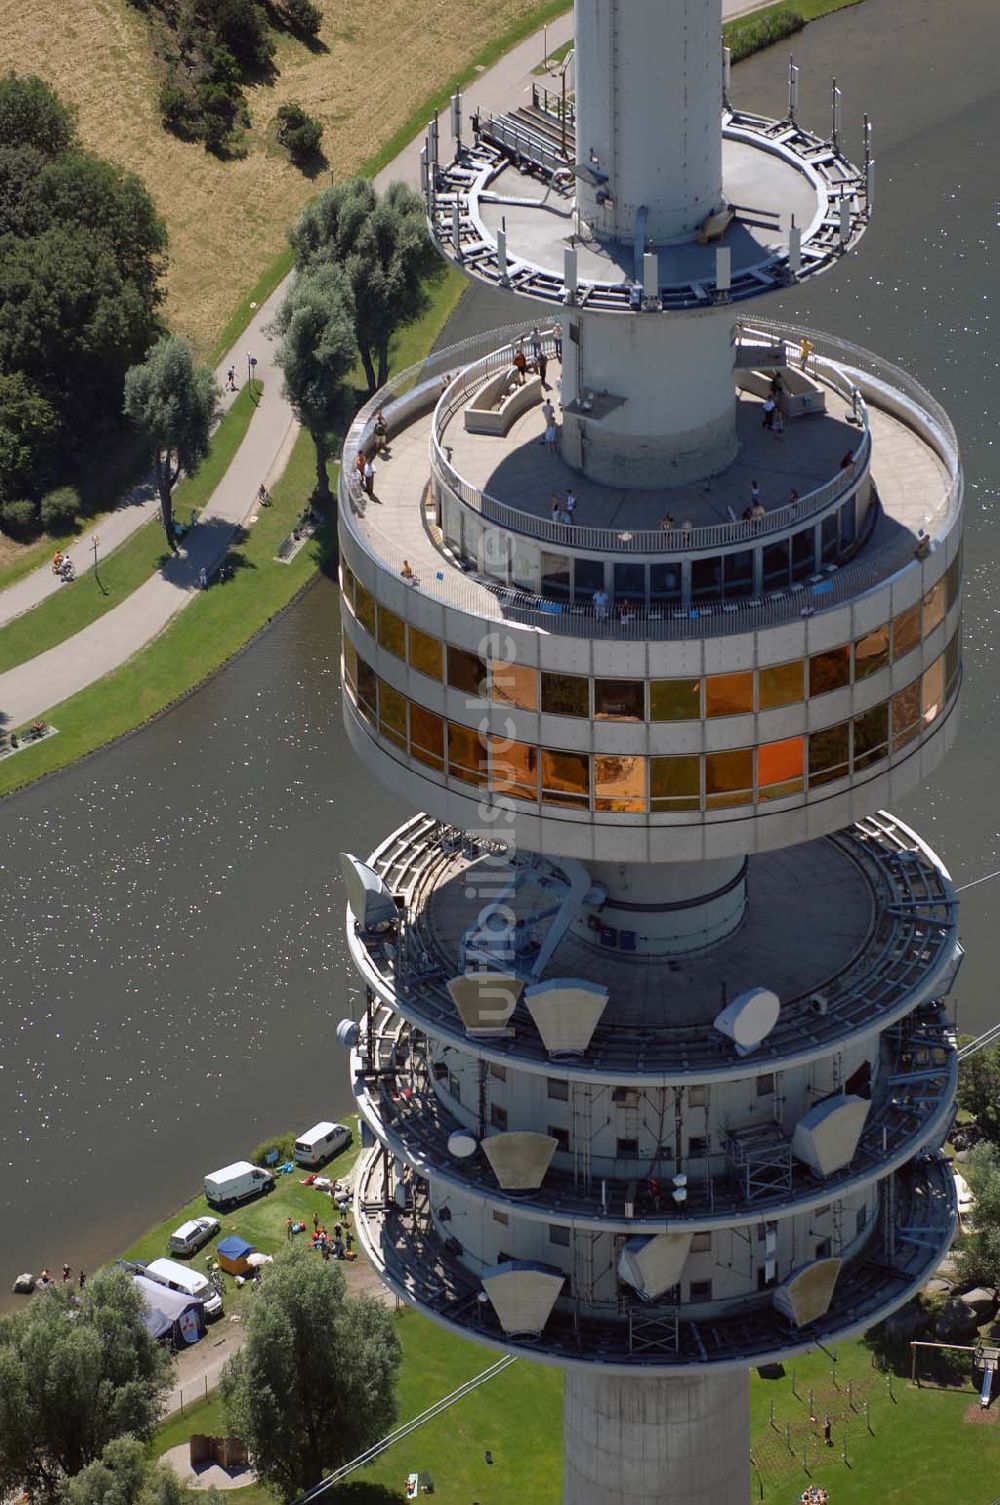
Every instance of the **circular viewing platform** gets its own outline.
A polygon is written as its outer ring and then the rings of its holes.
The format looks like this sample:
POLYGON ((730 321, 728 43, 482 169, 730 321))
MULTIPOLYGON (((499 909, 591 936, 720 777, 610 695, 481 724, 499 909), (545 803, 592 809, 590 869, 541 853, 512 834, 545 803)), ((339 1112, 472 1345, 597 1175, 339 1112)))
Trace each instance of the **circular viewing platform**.
POLYGON ((559 365, 551 360, 548 392, 526 406, 504 434, 471 433, 464 417, 486 381, 507 368, 517 343, 500 344, 504 330, 448 352, 399 377, 362 409, 345 442, 341 479, 342 529, 379 568, 398 575, 406 560, 414 593, 487 622, 506 619, 556 632, 641 639, 687 638, 739 633, 817 613, 848 602, 912 565, 917 548, 938 548, 960 512, 962 485, 955 435, 941 407, 910 377, 858 347, 798 327, 761 324, 740 333, 733 388, 743 380, 739 419, 742 451, 730 469, 696 486, 652 492, 616 491, 585 479, 543 446, 541 398, 556 400, 559 365), (814 412, 786 420, 780 438, 761 426, 768 374, 784 359, 793 370, 803 338, 814 344, 809 375, 821 397, 814 412), (376 462, 372 496, 365 494, 355 463, 359 452, 372 453, 374 417, 382 409, 390 426, 390 459, 376 462), (763 515, 745 519, 754 479, 760 487, 763 515), (571 523, 564 521, 567 490, 577 498, 571 523), (594 595, 601 589, 612 610, 594 610, 594 595), (429 465, 431 495, 422 495, 429 465))
POLYGON ((504 116, 481 121, 478 140, 427 178, 428 221, 440 250, 474 278, 550 304, 584 304, 589 311, 688 310, 751 299, 831 268, 863 235, 870 213, 868 177, 836 147, 790 119, 775 121, 743 111, 723 111, 723 195, 733 212, 723 227, 701 240, 651 247, 657 258, 655 300, 638 303, 633 290, 644 282, 634 246, 596 240, 579 218, 575 197, 576 175, 587 170, 574 163, 575 144, 571 127, 563 133, 560 120, 536 106, 531 123, 504 116), (575 252, 575 282, 566 286, 566 249, 575 252), (728 252, 729 272, 720 286, 718 250, 728 252), (792 222, 798 227, 796 250, 790 255, 792 222), (498 233, 505 225, 506 245, 498 251, 498 233))
MULTIPOLYGON (((706 952, 682 958, 639 956, 625 949, 565 933, 548 964, 548 975, 581 977, 608 990, 608 1001, 585 1052, 559 1061, 560 1074, 580 1081, 677 1085, 744 1077, 813 1061, 850 1041, 862 1041, 947 992, 959 961, 957 901, 946 871, 908 828, 883 813, 833 837, 749 859, 747 917, 738 931, 706 952), (711 1027, 724 985, 730 998, 757 982, 775 991, 782 1002, 780 1019, 752 1057, 741 1056, 731 1041, 711 1027), (779 917, 795 912, 795 930, 781 925, 779 917)), ((348 937, 353 959, 367 986, 413 1026, 493 1062, 544 1075, 552 1069, 550 1056, 522 999, 510 1019, 508 1034, 469 1037, 446 985, 465 969, 463 945, 480 907, 475 869, 491 850, 467 839, 456 846, 454 833, 425 817, 415 817, 385 842, 369 861, 398 899, 405 917, 400 937, 365 937, 349 915, 348 937)), ((531 859, 539 881, 529 871, 509 901, 520 916, 543 901, 559 865, 531 859)))

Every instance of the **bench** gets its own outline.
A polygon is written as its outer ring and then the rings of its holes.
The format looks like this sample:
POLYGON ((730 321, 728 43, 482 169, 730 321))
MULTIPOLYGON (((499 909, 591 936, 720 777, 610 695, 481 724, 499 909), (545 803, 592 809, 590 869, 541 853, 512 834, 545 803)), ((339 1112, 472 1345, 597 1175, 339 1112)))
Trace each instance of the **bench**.
POLYGON ((528 378, 511 393, 508 388, 517 381, 516 369, 512 365, 502 369, 484 384, 464 412, 465 430, 470 433, 504 437, 518 417, 542 400, 543 391, 540 377, 536 375, 528 378))
MULTIPOLYGON (((779 404, 782 412, 789 419, 809 414, 825 414, 825 392, 822 386, 811 377, 797 368, 784 366, 779 368, 782 376, 783 388, 779 404)), ((769 395, 773 371, 769 370, 752 369, 739 372, 737 376, 737 384, 742 391, 746 391, 763 400, 769 395)))

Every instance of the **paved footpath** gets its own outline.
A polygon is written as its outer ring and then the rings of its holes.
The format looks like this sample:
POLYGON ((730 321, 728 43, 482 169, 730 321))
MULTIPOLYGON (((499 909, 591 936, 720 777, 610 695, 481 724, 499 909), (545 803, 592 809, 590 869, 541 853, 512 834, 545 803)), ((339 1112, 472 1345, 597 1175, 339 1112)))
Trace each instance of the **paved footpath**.
MULTIPOLYGON (((15 727, 40 715, 119 667, 160 632, 191 599, 201 567, 211 568, 225 552, 233 529, 252 509, 260 483, 270 486, 283 470, 299 427, 281 391, 281 373, 273 363, 273 344, 262 331, 275 315, 289 285, 287 278, 257 312, 247 329, 220 362, 216 374, 221 388, 229 366, 235 366, 239 383, 246 378, 248 354, 257 357, 256 375, 264 381, 263 396, 235 458, 186 540, 182 552, 119 605, 73 637, 0 676, 0 723, 15 727)), ((510 107, 540 79, 532 70, 542 61, 541 33, 533 34, 465 88, 465 119, 476 109, 485 114, 510 107)), ((125 498, 118 508, 75 541, 68 551, 81 578, 87 569, 93 535, 99 535, 101 556, 118 546, 159 509, 152 487, 146 482, 125 498)), ((48 563, 0 593, 0 626, 43 601, 57 589, 72 589, 56 579, 48 563)), ((379 190, 398 178, 418 187, 422 132, 375 178, 379 190)), ((548 26, 548 49, 553 52, 572 37, 572 12, 548 26)), ((769 0, 722 0, 726 19, 759 8, 769 0)), ((232 403, 234 394, 224 393, 223 408, 232 403)))

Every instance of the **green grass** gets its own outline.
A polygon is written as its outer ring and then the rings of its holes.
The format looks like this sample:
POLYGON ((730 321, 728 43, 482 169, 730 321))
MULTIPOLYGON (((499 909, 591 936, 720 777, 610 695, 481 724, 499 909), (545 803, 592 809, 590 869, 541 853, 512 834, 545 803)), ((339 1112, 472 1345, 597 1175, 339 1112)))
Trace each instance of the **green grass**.
POLYGON ((565 60, 575 43, 572 38, 559 47, 550 52, 546 61, 536 66, 531 70, 534 75, 543 76, 556 71, 561 63, 565 60))
MULTIPOLYGON (((792 1505, 810 1479, 828 1488, 832 1505, 907 1505, 935 1499, 950 1505, 989 1505, 1000 1473, 1000 1425, 973 1427, 962 1418, 979 1404, 971 1387, 956 1391, 912 1388, 906 1378, 894 1378, 891 1397, 886 1376, 872 1368, 872 1354, 861 1340, 838 1345, 835 1388, 830 1360, 822 1351, 796 1360, 774 1381, 751 1377, 752 1498, 768 1505, 792 1505), (826 1411, 831 1415, 833 1447, 824 1447, 820 1431, 826 1411), (784 1442, 785 1422, 791 1424, 794 1457, 784 1442), (809 1423, 810 1388, 818 1426, 809 1423)), ((429 1472, 442 1505, 509 1505, 510 1501, 530 1500, 532 1505, 557 1505, 561 1497, 561 1373, 521 1360, 394 1447, 375 1463, 359 1471, 332 1497, 352 1505, 384 1505, 388 1495, 402 1496, 405 1477, 411 1471, 429 1472), (494 1454, 492 1467, 483 1462, 486 1448, 494 1454)), ((415 1312, 406 1309, 396 1317, 405 1355, 399 1389, 401 1420, 411 1419, 492 1362, 492 1354, 439 1329, 415 1312)), ((222 1424, 221 1404, 215 1396, 163 1424, 154 1447, 159 1455, 197 1431, 211 1431, 222 1424)), ((262 1487, 234 1491, 232 1505, 266 1505, 271 1496, 262 1487)))
MULTIPOLYGON (((319 1213, 322 1224, 330 1228, 337 1219, 328 1196, 314 1188, 302 1186, 299 1181, 308 1173, 298 1167, 293 1174, 276 1176, 275 1190, 269 1195, 223 1214, 210 1207, 202 1189, 191 1201, 144 1234, 123 1254, 126 1259, 147 1262, 168 1255, 167 1240, 174 1229, 189 1219, 208 1214, 218 1217, 221 1225, 218 1238, 236 1234, 251 1243, 262 1253, 273 1254, 287 1246, 287 1218, 305 1222, 310 1233, 314 1213, 319 1213)), ((360 1151, 357 1120, 351 1120, 355 1135, 352 1143, 322 1167, 321 1173, 333 1179, 343 1178, 351 1169, 360 1151)), ((226 1313, 230 1315, 239 1309, 250 1294, 249 1286, 237 1287, 232 1277, 224 1274, 226 1313)), ((187 1262, 192 1267, 204 1273, 207 1259, 218 1240, 214 1239, 187 1262)), ((295 1236, 298 1241, 308 1238, 307 1234, 295 1236)))
MULTIPOLYGON (((389 1450, 379 1460, 355 1473, 329 1498, 354 1505, 384 1505, 387 1493, 403 1498, 405 1478, 411 1470, 430 1474, 440 1505, 504 1505, 527 1500, 533 1505, 559 1505, 562 1479, 562 1380, 560 1372, 521 1360, 389 1450), (494 1464, 485 1464, 484 1451, 491 1450, 494 1464)), ((395 1318, 404 1354, 398 1391, 400 1422, 413 1418, 494 1363, 500 1355, 447 1333, 406 1307, 395 1318)), ((199 1432, 213 1433, 225 1427, 221 1403, 215 1394, 164 1422, 152 1447, 157 1457, 199 1432)), ((273 1497, 260 1485, 232 1492, 237 1505, 270 1505, 273 1497)))
MULTIPOLYGON (((399 128, 359 169, 360 176, 374 177, 395 157, 426 124, 432 114, 448 105, 452 94, 458 91, 525 38, 572 7, 565 0, 545 0, 496 37, 466 68, 428 95, 399 128)), ((213 351, 212 362, 217 362, 239 337, 257 310, 274 291, 292 268, 293 256, 287 247, 264 272, 253 289, 241 299, 221 331, 213 351)))
MULTIPOLYGON (((99 555, 97 576, 92 568, 81 568, 77 580, 0 629, 0 673, 7 670, 63 642, 118 605, 162 565, 167 555, 159 517, 153 518, 106 558, 99 555)), ((174 492, 175 515, 182 520, 207 502, 227 470, 248 429, 263 384, 255 382, 253 392, 245 386, 215 431, 210 452, 195 474, 181 483, 174 492)), ((52 543, 47 541, 42 552, 47 555, 52 543)))

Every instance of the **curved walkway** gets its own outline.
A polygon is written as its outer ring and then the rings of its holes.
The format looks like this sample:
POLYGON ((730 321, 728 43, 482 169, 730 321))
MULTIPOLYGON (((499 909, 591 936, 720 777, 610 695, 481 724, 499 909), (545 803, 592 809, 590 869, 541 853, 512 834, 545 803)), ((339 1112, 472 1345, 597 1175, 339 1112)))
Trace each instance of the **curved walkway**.
MULTIPOLYGON (((0 676, 0 724, 14 727, 39 716, 122 665, 161 631, 192 598, 200 568, 213 566, 224 553, 236 525, 251 511, 259 484, 270 485, 283 470, 299 427, 288 403, 281 395, 281 374, 274 365, 272 343, 263 333, 284 297, 290 279, 284 279, 215 370, 221 388, 230 365, 235 367, 240 386, 246 377, 248 354, 258 358, 256 374, 265 382, 262 399, 237 454, 175 559, 117 606, 81 632, 0 676)), ((534 33, 466 88, 466 114, 504 109, 534 82, 532 71, 539 61, 539 33, 534 33)), ((149 481, 135 488, 114 511, 75 540, 68 551, 80 575, 88 568, 94 534, 99 537, 102 556, 119 546, 159 508, 149 481)), ((0 593, 0 625, 29 610, 62 587, 47 563, 0 593)), ((422 137, 419 133, 374 180, 380 190, 397 178, 419 187, 419 155, 422 137)), ((553 52, 572 37, 572 12, 548 25, 548 46, 553 52)), ((768 3, 764 0, 722 0, 726 19, 768 3)), ((235 394, 223 393, 223 409, 231 403, 235 394)))

